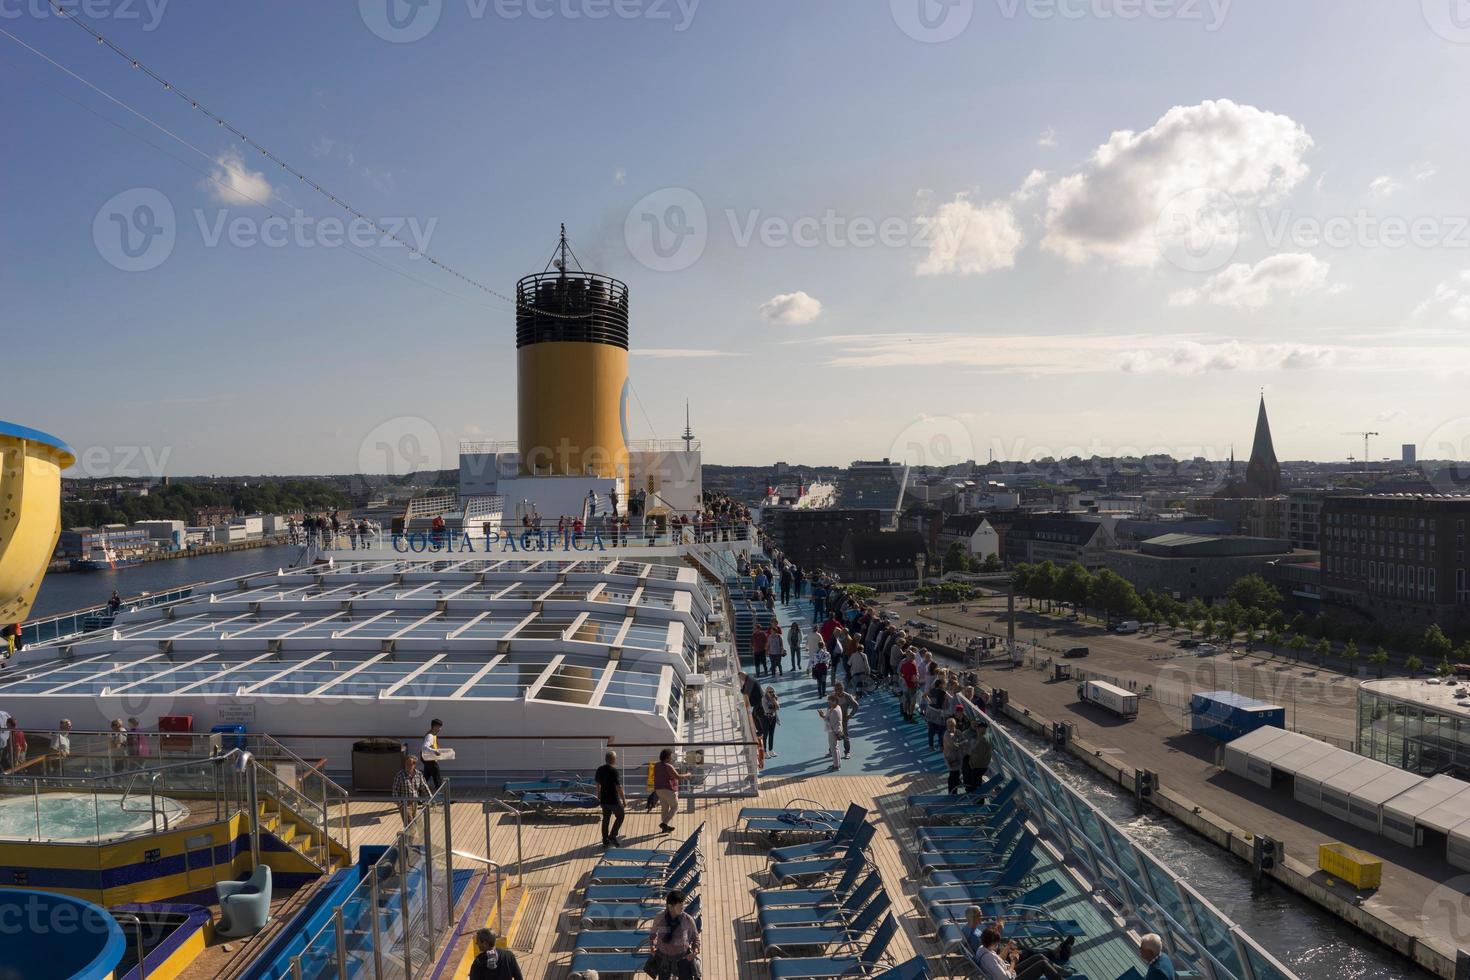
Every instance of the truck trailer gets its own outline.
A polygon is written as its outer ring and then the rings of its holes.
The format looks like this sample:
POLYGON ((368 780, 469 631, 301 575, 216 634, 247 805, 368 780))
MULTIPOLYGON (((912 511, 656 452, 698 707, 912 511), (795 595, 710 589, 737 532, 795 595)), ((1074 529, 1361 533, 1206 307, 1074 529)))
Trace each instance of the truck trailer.
POLYGON ((1089 680, 1078 684, 1078 696, 1083 702, 1097 705, 1125 719, 1135 718, 1138 713, 1138 704, 1139 696, 1133 692, 1103 681, 1089 680))

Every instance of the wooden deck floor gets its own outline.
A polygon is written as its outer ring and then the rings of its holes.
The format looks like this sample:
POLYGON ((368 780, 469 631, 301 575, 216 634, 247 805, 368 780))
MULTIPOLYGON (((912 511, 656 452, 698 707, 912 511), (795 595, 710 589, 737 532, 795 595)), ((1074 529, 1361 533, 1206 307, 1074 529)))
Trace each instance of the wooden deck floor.
MULTIPOLYGON (((903 854, 911 846, 903 799, 910 793, 932 791, 938 782, 932 777, 836 776, 799 779, 799 785, 767 787, 758 797, 695 802, 692 813, 681 805, 674 836, 681 839, 702 822, 706 825, 703 880, 704 964, 705 976, 751 980, 768 976, 756 921, 752 890, 770 885, 766 844, 741 831, 737 815, 744 805, 783 805, 796 794, 840 810, 853 801, 871 803, 878 829, 871 849, 902 928, 890 952, 901 961, 919 951, 939 967, 938 953, 912 900, 914 870, 903 854)), ((526 975, 552 979, 570 977, 569 966, 575 943, 575 919, 570 913, 581 908, 581 887, 601 853, 598 821, 591 818, 528 821, 524 827, 525 874, 523 887, 510 887, 504 916, 526 975), (531 914, 529 901, 538 888, 550 895, 543 914, 531 914)), ((395 809, 382 803, 353 803, 353 844, 389 843, 402 826, 395 809)), ((485 843, 484 817, 479 803, 455 803, 451 819, 455 848, 483 854, 485 843)), ((637 809, 630 812, 622 835, 627 846, 651 846, 664 837, 657 831, 657 816, 637 809)), ((512 867, 515 860, 514 823, 498 813, 493 821, 490 857, 512 867)), ((470 922, 470 930, 486 923, 470 922)))

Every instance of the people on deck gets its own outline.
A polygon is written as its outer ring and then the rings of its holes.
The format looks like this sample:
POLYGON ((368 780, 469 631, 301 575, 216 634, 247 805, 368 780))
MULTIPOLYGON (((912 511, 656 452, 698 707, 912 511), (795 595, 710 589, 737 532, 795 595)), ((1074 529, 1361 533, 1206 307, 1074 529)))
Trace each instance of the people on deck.
POLYGON ((764 676, 767 670, 768 625, 763 622, 753 632, 751 642, 752 656, 754 661, 757 677, 764 676))
POLYGON ((439 755, 439 735, 443 727, 442 719, 433 718, 428 731, 424 736, 420 752, 420 757, 423 764, 423 778, 433 791, 437 792, 443 781, 438 763, 439 755))
POLYGON ((425 801, 433 794, 418 767, 418 757, 410 753, 404 753, 403 766, 395 776, 391 792, 397 804, 402 822, 405 827, 415 818, 420 801, 425 801))
POLYGON ((671 833, 674 829, 672 821, 678 807, 680 781, 690 778, 688 773, 680 772, 673 763, 674 754, 671 749, 662 749, 654 769, 654 791, 660 806, 660 829, 665 833, 671 833))
POLYGON ((665 910, 652 921, 650 939, 653 980, 692 980, 696 975, 696 961, 700 951, 700 938, 697 923, 684 909, 685 895, 679 889, 667 893, 665 910))
POLYGON ((603 849, 621 846, 619 835, 626 815, 626 799, 622 776, 617 764, 618 757, 616 751, 608 751, 605 755, 604 763, 595 771, 594 780, 598 788, 598 794, 602 817, 601 824, 603 849))
POLYGON ((763 696, 764 734, 766 753, 769 758, 778 755, 774 749, 774 739, 775 731, 779 723, 780 704, 778 695, 774 687, 766 686, 763 696))
POLYGON ((981 949, 976 960, 984 980, 1037 980, 1042 977, 1048 980, 1063 980, 1071 974, 1056 965, 1047 955, 1039 952, 1027 953, 1013 941, 1005 941, 999 928, 993 925, 982 930, 980 941, 981 949))
POLYGON ((1162 939, 1158 934, 1149 933, 1140 938, 1138 949, 1139 956, 1149 966, 1144 980, 1176 980, 1176 971, 1171 959, 1162 949, 1162 939))
POLYGON ((827 738, 828 752, 831 762, 831 771, 838 771, 841 767, 841 757, 839 753, 839 746, 842 740, 845 727, 845 720, 839 702, 835 692, 827 697, 827 708, 819 711, 819 716, 823 721, 827 738))
POLYGON ((498 936, 492 929, 482 928, 477 931, 475 937, 475 955, 470 968, 469 980, 525 980, 513 950, 498 948, 498 936))
POLYGON ((773 624, 767 634, 766 649, 769 673, 773 676, 783 674, 783 661, 785 654, 785 641, 784 636, 778 624, 773 624))

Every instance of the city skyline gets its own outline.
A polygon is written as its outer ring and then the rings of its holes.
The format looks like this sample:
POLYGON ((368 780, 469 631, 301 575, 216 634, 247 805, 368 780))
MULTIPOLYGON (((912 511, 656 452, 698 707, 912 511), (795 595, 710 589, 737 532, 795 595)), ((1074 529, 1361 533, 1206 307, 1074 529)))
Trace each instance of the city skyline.
MULTIPOLYGON (((1416 443, 1422 458, 1470 457, 1470 423, 1454 397, 1463 388, 1470 307, 1470 194, 1451 179, 1470 159, 1470 138, 1450 127, 1470 48, 1432 3, 1395 10, 1359 5, 1162 4, 1159 16, 1112 17, 1106 4, 1048 16, 1039 4, 953 4, 965 20, 911 21, 902 3, 855 11, 833 5, 642 6, 602 19, 443 3, 417 40, 362 11, 293 10, 287 20, 159 3, 87 22, 405 241, 500 293, 543 265, 563 220, 582 264, 630 283, 634 438, 677 438, 686 397, 709 462, 736 465, 795 457, 831 465, 886 455, 915 462, 1154 453, 1220 459, 1250 444, 1250 403, 1264 388, 1282 460, 1360 458, 1361 431, 1376 430, 1374 460, 1416 443), (1386 74, 1418 93, 1412 112, 1378 78, 1386 74), (1299 71, 1259 73, 1257 59, 1290 60, 1299 71), (1340 66, 1370 59, 1381 71, 1351 73, 1340 66)), ((6 152, 5 312, 26 370, 7 379, 17 418, 60 435, 99 465, 78 475, 384 472, 379 462, 452 469, 459 441, 514 437, 511 306, 394 248, 336 246, 329 218, 349 218, 65 22, 32 4, 0 27, 189 142, 198 155, 6 37, 0 74, 32 97, 15 108, 16 131, 32 137, 6 152), (171 230, 162 253, 131 224, 146 204, 171 230)))

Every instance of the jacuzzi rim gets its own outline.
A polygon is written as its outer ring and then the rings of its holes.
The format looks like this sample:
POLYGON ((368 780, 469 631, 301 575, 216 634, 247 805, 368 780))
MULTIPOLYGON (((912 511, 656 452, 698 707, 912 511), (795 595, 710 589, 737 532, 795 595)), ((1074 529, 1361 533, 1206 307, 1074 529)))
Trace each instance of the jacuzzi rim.
MULTIPOLYGON (((70 844, 97 845, 111 844, 125 839, 152 835, 151 819, 148 824, 137 829, 125 830, 114 834, 77 836, 68 837, 60 836, 41 838, 8 836, 0 833, 0 843, 70 844)), ((104 798, 110 797, 120 799, 125 795, 121 793, 93 794, 69 791, 44 794, 57 799, 84 799, 94 795, 104 798)), ((34 800, 21 795, 13 795, 0 799, 0 808, 11 806, 18 809, 24 804, 18 801, 34 800)), ((183 811, 178 816, 187 817, 193 812, 188 805, 175 798, 166 796, 161 798, 166 803, 172 803, 183 811)), ((170 821, 178 820, 177 816, 170 815, 170 821)))
POLYGON ((69 445, 62 440, 50 434, 40 430, 18 424, 0 420, 0 437, 7 437, 41 443, 48 446, 70 459, 63 468, 67 468, 75 464, 76 457, 69 445))
POLYGON ((93 909, 98 913, 108 937, 91 961, 81 967, 73 976, 82 980, 92 980, 112 976, 125 951, 126 941, 122 928, 104 906, 59 892, 41 889, 21 888, 5 888, 5 898, 21 896, 41 897, 54 903, 93 909))

